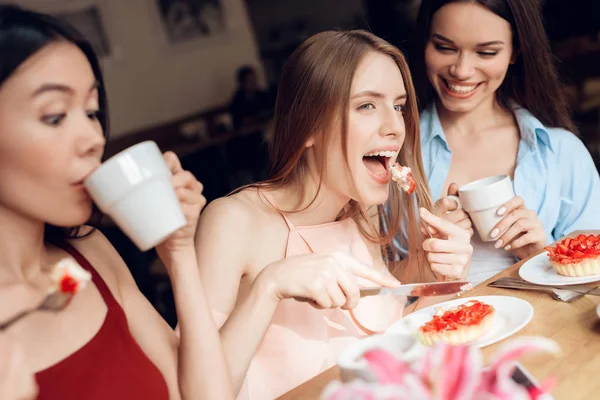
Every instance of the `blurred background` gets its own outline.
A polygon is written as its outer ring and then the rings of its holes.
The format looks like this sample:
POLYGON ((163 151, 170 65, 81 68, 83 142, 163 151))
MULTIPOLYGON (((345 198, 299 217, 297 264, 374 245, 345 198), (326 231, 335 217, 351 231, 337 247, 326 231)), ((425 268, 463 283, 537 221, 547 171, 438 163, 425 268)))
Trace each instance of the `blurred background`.
MULTIPOLYGON (((56 15, 74 24, 95 46, 102 58, 110 106, 111 130, 106 152, 109 156, 135 143, 146 140, 155 140, 163 151, 172 150, 178 154, 185 168, 193 172, 205 187, 204 193, 208 201, 224 195, 241 185, 264 178, 266 173, 266 151, 263 140, 272 113, 279 74, 286 59, 301 42, 312 34, 329 29, 367 29, 391 42, 413 57, 412 34, 420 0, 34 0, 0 1, 4 3, 13 3, 56 15)), ((544 19, 580 136, 600 165, 600 2, 589 0, 542 0, 544 19)), ((153 251, 141 253, 108 219, 101 228, 123 257, 142 291, 171 325, 176 323, 169 279, 153 251)))

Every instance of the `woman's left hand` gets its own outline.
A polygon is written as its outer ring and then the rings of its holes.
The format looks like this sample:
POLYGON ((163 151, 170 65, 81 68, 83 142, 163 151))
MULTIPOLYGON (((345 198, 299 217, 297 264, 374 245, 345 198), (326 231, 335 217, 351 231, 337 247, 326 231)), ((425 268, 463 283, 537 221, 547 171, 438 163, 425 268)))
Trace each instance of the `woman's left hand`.
POLYGON ((156 248, 158 255, 165 264, 181 253, 192 252, 195 254, 195 245, 194 238, 201 210, 206 205, 206 200, 202 194, 203 186, 190 172, 183 169, 177 156, 171 152, 166 152, 163 156, 172 174, 171 181, 172 185, 179 200, 182 210, 187 222, 185 226, 181 228, 160 244, 156 248))
POLYGON ((543 249, 546 243, 546 237, 542 223, 535 211, 526 209, 523 198, 516 196, 504 204, 497 211, 497 215, 505 215, 503 219, 497 224, 490 234, 496 240, 495 247, 498 248, 502 247, 516 256, 521 259, 525 258, 543 249), (504 232, 501 236, 497 237, 500 232, 504 232))
POLYGON ((471 233, 440 217, 434 215, 421 207, 420 214, 423 222, 425 222, 432 232, 435 230, 434 238, 426 238, 423 243, 423 248, 427 254, 427 258, 434 273, 450 280, 466 279, 468 272, 473 249, 470 243, 471 233))

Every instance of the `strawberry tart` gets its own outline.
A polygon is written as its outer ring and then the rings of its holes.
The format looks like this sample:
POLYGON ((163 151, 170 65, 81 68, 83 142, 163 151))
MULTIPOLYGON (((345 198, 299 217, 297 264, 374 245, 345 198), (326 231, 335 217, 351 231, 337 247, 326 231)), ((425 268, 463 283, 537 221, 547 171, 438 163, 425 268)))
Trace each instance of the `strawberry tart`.
POLYGON ((63 259, 55 265, 51 275, 52 284, 49 290, 50 293, 59 292, 66 294, 74 294, 82 290, 91 279, 91 274, 71 259, 63 259))
POLYGON ((551 264, 558 274, 571 277, 579 277, 600 274, 600 234, 595 236, 581 234, 574 238, 566 238, 559 242, 553 246, 546 247, 551 264))
POLYGON ((390 168, 391 175, 393 180, 398 183, 398 184, 405 192, 409 194, 413 193, 416 189, 416 183, 413 177, 412 173, 411 168, 406 166, 402 166, 398 163, 394 163, 390 168))
POLYGON ((440 310, 434 315, 432 319, 418 329, 418 336, 421 342, 426 345, 432 345, 436 343, 441 342, 453 345, 462 345, 477 339, 485 334, 490 330, 495 312, 494 307, 477 300, 472 300, 448 310, 440 310))

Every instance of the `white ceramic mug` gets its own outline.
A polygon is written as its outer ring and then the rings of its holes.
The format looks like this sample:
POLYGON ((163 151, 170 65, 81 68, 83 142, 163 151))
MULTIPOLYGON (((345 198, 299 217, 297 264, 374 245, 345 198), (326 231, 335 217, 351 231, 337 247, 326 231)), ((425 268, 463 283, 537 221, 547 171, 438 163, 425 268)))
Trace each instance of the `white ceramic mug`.
POLYGON ((170 181, 171 174, 156 143, 151 141, 145 141, 137 144, 123 151, 107 160, 85 180, 84 185, 99 208, 111 218, 136 245, 142 251, 146 251, 160 243, 187 223, 170 181))
POLYGON ((491 232, 504 215, 498 215, 497 211, 500 206, 515 197, 511 179, 506 175, 498 175, 484 178, 466 184, 459 188, 459 196, 446 196, 457 202, 459 208, 463 208, 468 214, 472 222, 482 241, 487 242, 494 241, 505 232, 500 232, 494 239, 490 235, 491 232))

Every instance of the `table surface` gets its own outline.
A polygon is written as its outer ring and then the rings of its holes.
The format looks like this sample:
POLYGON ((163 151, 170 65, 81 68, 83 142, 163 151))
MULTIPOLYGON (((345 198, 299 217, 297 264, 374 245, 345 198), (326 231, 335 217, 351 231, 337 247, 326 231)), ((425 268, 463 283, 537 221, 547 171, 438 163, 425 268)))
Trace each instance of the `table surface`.
MULTIPOLYGON (((501 277, 518 277, 518 269, 529 259, 525 259, 477 286, 467 296, 502 295, 517 297, 527 301, 534 307, 534 316, 528 325, 511 337, 536 335, 546 337, 558 342, 563 352, 557 357, 546 354, 526 355, 521 361, 526 368, 538 381, 550 377, 557 379, 557 384, 551 394, 557 399, 590 399, 600 397, 600 380, 598 376, 600 368, 600 320, 595 310, 600 302, 600 296, 587 295, 571 303, 561 302, 553 299, 549 293, 520 290, 503 289, 487 287, 488 283, 501 277)), ((340 379, 339 370, 334 366, 279 398, 281 400, 304 399, 319 399, 320 393, 329 382, 340 379)), ((481 350, 486 358, 496 352, 505 341, 501 341, 481 350)), ((600 231, 588 231, 584 232, 574 232, 571 236, 581 233, 599 234, 600 231)), ((589 284, 590 288, 599 284, 589 284)))

